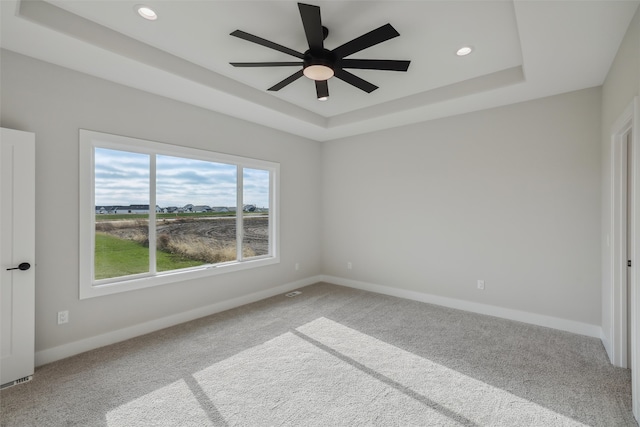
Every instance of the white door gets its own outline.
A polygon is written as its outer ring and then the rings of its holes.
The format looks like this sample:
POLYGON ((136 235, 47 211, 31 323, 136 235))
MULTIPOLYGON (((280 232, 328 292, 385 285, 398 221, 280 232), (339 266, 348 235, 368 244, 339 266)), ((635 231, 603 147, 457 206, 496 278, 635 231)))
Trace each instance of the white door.
POLYGON ((35 275, 34 270, 35 258, 35 134, 0 127, 0 329, 0 385, 5 386, 24 381, 34 373, 35 301, 35 275))
POLYGON ((626 283, 627 290, 626 294, 627 306, 626 317, 627 326, 626 336, 627 368, 631 370, 632 360, 632 337, 633 327, 631 319, 632 308, 633 282, 633 273, 631 269, 637 266, 633 251, 634 217, 634 205, 633 201, 634 187, 633 177, 634 171, 632 137, 630 130, 626 137, 627 151, 627 216, 626 220, 627 224, 627 257, 628 263, 626 283))

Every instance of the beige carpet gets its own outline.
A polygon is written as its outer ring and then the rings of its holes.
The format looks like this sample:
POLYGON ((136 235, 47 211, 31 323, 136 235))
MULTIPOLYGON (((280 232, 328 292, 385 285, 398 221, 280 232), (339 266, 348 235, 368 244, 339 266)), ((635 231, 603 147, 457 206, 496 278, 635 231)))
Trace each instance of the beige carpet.
POLYGON ((279 296, 37 368, 34 381, 1 391, 2 426, 269 426, 278 425, 305 426, 636 426, 631 412, 630 371, 610 366, 600 340, 542 328, 326 284, 318 284, 302 289, 303 293, 293 299, 279 296))

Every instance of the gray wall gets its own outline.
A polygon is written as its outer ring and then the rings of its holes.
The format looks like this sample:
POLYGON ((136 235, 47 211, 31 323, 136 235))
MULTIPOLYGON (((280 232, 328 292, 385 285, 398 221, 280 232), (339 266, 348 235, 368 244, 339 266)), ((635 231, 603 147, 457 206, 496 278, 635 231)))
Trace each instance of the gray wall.
POLYGON ((600 253, 601 161, 601 89, 595 88, 509 106, 323 143, 310 141, 112 83, 3 50, 1 67, 2 106, 1 126, 36 132, 37 160, 36 190, 37 216, 36 350, 42 350, 321 274, 600 325, 601 321, 600 253), (78 297, 78 128, 88 129, 281 162, 281 265, 81 301, 78 297), (57 327, 56 311, 70 309, 71 323, 57 327), (485 291, 475 289, 478 278, 486 281, 485 291), (293 271, 295 262, 301 263, 300 271, 293 271))
POLYGON ((1 65, 1 126, 36 133, 36 352, 248 294, 258 292, 320 273, 319 227, 320 143, 297 137, 75 72, 2 50, 1 65), (78 128, 140 138, 278 162, 281 166, 281 263, 277 265, 186 282, 80 301, 78 297, 78 161, 78 128), (56 325, 56 312, 70 309, 70 324, 56 325), (300 263, 302 269, 294 271, 294 263, 300 263))
POLYGON ((330 275, 405 290, 470 301, 598 325, 601 321, 600 278, 600 113, 600 88, 593 88, 529 102, 324 143, 322 152, 323 224, 323 273, 330 275), (475 287, 478 279, 486 280, 486 289, 482 292, 475 287), (345 268, 348 261, 353 263, 352 271, 345 268))
POLYGON ((602 299, 603 309, 602 326, 605 343, 610 342, 612 333, 611 314, 611 276, 612 272, 611 259, 611 249, 606 243, 610 233, 612 220, 611 213, 612 184, 611 179, 611 157, 612 149, 611 140, 612 126, 630 104, 635 96, 640 95, 640 7, 636 13, 629 27, 607 76, 602 88, 602 146, 602 248, 602 299))

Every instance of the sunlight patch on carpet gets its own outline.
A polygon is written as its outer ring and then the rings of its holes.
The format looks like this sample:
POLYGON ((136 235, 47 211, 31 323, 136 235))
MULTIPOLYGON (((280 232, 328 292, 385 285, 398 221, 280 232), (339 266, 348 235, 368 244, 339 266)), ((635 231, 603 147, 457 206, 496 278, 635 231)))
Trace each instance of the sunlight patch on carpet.
POLYGON ((108 427, 155 426, 172 426, 197 427, 210 425, 210 420, 184 380, 180 380, 138 398, 111 411, 106 414, 107 423, 108 427))
POLYGON ((503 426, 525 425, 546 426, 585 426, 584 424, 530 401, 448 368, 325 318, 319 318, 296 329, 302 334, 388 379, 409 389, 439 406, 451 410, 472 423, 480 425, 503 426))
POLYGON ((571 418, 528 400, 330 320, 322 317, 261 344, 248 349, 112 410, 107 415, 107 427, 143 425, 209 426, 223 422, 229 425, 285 425, 326 426, 367 425, 508 426, 521 425, 578 427, 585 425, 571 418))
POLYGON ((230 425, 358 425, 367 424, 390 425, 409 425, 424 424, 424 420, 428 419, 437 425, 451 425, 447 417, 353 367, 292 333, 286 333, 265 343, 242 352, 195 374, 194 377, 220 413, 230 425))

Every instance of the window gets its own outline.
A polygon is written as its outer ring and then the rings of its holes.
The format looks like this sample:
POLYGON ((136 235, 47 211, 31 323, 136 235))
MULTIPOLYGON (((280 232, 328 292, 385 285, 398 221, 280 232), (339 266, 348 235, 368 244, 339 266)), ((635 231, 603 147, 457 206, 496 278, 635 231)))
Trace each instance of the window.
POLYGON ((267 265, 279 262, 277 244, 277 197, 279 165, 275 163, 119 136, 80 130, 80 298, 86 298, 267 265))

